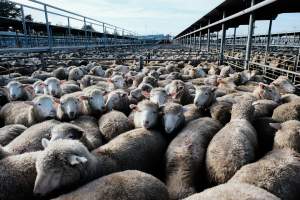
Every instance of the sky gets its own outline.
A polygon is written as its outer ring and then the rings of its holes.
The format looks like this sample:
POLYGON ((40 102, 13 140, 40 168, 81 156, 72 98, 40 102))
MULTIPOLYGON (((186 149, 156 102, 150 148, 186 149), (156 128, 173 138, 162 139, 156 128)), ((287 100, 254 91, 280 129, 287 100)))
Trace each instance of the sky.
MULTIPOLYGON (((86 16, 137 32, 141 35, 156 34, 170 34, 174 36, 176 35, 214 8, 224 1, 222 0, 41 0, 42 2, 86 16)), ((300 31, 300 14, 282 14, 284 15, 279 15, 273 24, 273 32, 300 31)), ((31 14, 36 21, 44 22, 44 15, 40 12, 33 11, 30 9, 25 9, 25 14, 31 14)), ((67 21, 66 18, 50 15, 49 14, 49 19, 53 25, 54 24, 66 25, 67 21)), ((256 22, 256 28, 255 33, 267 33, 267 22, 256 22)), ((247 33, 248 27, 246 26, 242 26, 237 29, 237 34, 242 35, 247 33)), ((40 6, 27 0, 14 0, 12 1, 29 5, 33 5, 41 8, 40 6)), ((76 27, 82 27, 82 22, 71 20, 71 26, 76 27)), ((102 31, 102 27, 98 27, 94 26, 95 30, 102 31)))

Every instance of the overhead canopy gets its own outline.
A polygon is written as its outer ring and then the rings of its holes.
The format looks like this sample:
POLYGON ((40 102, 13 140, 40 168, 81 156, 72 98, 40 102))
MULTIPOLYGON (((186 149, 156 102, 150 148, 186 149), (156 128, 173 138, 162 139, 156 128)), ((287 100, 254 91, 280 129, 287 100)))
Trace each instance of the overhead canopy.
MULTIPOLYGON (((227 28, 232 28, 237 27, 241 25, 245 25, 249 24, 249 12, 242 13, 242 11, 251 7, 251 0, 226 0, 214 9, 187 28, 175 37, 175 39, 190 33, 197 34, 199 33, 200 26, 203 27, 213 23, 223 19, 223 12, 225 12, 225 16, 228 17, 240 12, 240 15, 229 20, 225 22, 227 28)), ((276 19, 277 15, 283 13, 287 13, 300 12, 300 0, 256 0, 255 5, 261 4, 259 5, 263 5, 254 11, 255 15, 255 20, 265 20, 276 19)), ((211 32, 217 31, 221 31, 222 22, 213 26, 209 27, 211 32)))

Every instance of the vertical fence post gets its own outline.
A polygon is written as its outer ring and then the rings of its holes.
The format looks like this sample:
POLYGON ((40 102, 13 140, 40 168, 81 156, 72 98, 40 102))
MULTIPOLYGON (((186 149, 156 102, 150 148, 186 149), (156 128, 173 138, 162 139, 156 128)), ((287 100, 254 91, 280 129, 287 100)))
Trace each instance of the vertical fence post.
MULTIPOLYGON (((210 34, 210 28, 208 28, 207 39, 207 48, 208 54, 210 51, 210 37, 211 39, 210 34)), ((208 25, 210 25, 210 19, 208 22, 208 25)))

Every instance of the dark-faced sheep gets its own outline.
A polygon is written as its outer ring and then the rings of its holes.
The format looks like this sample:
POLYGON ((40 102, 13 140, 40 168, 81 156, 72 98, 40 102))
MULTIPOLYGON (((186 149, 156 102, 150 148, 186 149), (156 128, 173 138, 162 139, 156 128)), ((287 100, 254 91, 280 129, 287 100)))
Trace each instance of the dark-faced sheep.
POLYGON ((175 103, 167 103, 167 104, 160 108, 161 109, 163 114, 162 118, 165 131, 168 134, 172 134, 184 125, 185 123, 184 109, 182 105, 175 103))

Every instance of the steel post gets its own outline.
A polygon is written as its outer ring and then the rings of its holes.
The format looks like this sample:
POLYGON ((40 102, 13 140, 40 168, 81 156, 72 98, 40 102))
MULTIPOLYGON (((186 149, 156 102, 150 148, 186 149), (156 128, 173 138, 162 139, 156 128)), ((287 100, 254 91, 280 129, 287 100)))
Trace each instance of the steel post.
POLYGON ((265 58, 264 62, 266 65, 267 61, 270 47, 271 36, 272 26, 272 20, 273 22, 272 18, 269 22, 269 26, 268 30, 267 41, 265 52, 265 58))
MULTIPOLYGON (((254 24, 255 18, 254 13, 251 13, 249 17, 249 28, 247 41, 246 52, 245 58, 244 69, 248 69, 249 68, 249 64, 251 56, 252 43, 252 39, 254 30, 254 24)), ((255 2, 255 0, 252 0, 251 2, 251 6, 254 6, 255 2)))
POLYGON ((44 11, 46 23, 47 32, 48 40, 48 45, 51 52, 52 46, 52 36, 50 31, 50 27, 48 19, 47 5, 44 5, 44 11))
MULTIPOLYGON (((208 28, 207 37, 207 52, 210 52, 210 37, 211 39, 210 34, 210 28, 208 28)), ((208 22, 208 26, 210 23, 210 19, 208 22)))
MULTIPOLYGON (((226 41, 226 30, 225 23, 223 23, 222 26, 222 35, 221 40, 220 55, 220 65, 223 65, 224 59, 224 52, 226 41)), ((226 15, 225 14, 225 10, 223 13, 223 17, 224 19, 226 15)))
POLYGON ((28 39, 27 34, 28 36, 27 30, 25 17, 24 12, 24 7, 25 6, 21 5, 21 10, 22 20, 23 32, 25 36, 25 47, 28 47, 28 39))

